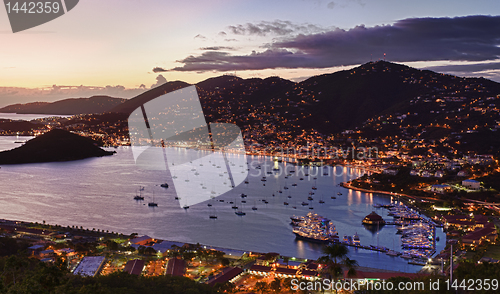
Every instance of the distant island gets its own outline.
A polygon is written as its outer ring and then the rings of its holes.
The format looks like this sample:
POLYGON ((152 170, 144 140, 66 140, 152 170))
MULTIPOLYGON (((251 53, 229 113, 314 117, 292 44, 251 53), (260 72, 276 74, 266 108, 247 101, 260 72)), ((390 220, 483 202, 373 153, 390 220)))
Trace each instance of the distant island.
POLYGON ((113 155, 115 152, 106 151, 97 146, 97 143, 91 139, 83 137, 65 130, 55 129, 28 141, 23 145, 17 148, 11 150, 0 152, 0 164, 14 164, 31 163, 54 162, 78 160, 93 157, 97 157, 113 155))
POLYGON ((70 98, 54 102, 35 102, 23 104, 15 104, 0 108, 0 113, 36 114, 70 115, 101 113, 109 111, 114 108, 127 101, 127 99, 117 98, 102 95, 100 96, 93 96, 89 98, 70 98))

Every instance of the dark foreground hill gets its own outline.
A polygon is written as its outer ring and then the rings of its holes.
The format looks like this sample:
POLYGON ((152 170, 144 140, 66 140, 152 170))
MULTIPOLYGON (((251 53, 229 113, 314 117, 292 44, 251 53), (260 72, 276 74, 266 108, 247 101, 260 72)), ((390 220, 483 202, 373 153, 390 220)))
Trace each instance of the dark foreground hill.
POLYGON ((13 104, 0 109, 0 113, 36 114, 72 115, 77 114, 89 114, 106 112, 126 101, 126 99, 109 97, 110 96, 93 96, 89 98, 70 98, 50 103, 46 102, 36 102, 24 104, 13 104))
POLYGON ((23 145, 17 148, 11 150, 0 152, 0 164, 13 164, 28 163, 51 162, 77 160, 92 157, 98 157, 112 155, 114 152, 105 151, 97 146, 95 142, 91 139, 80 136, 64 130, 56 129, 46 133, 27 142, 23 145))

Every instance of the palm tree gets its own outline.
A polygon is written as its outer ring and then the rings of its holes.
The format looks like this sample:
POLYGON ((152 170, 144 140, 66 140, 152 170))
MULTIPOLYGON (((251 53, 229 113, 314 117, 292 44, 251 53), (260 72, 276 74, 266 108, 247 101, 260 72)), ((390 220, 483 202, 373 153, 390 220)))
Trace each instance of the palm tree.
POLYGON ((335 283, 338 277, 343 275, 343 269, 344 267, 348 268, 348 276, 355 276, 356 272, 355 267, 358 266, 357 261, 348 258, 347 255, 349 251, 346 245, 340 244, 330 244, 332 245, 325 246, 322 251, 323 251, 324 255, 319 258, 318 261, 319 262, 327 265, 325 269, 329 275, 332 280, 333 278, 335 283))
POLYGON ((263 293, 268 290, 268 285, 267 283, 263 281, 260 281, 255 284, 255 289, 261 293, 263 293))

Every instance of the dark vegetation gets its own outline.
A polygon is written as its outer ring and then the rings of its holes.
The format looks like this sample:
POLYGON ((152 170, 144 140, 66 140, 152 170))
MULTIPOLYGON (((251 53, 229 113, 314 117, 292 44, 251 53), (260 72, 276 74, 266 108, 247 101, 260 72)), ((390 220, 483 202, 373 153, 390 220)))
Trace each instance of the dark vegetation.
POLYGON ((160 276, 156 277, 149 277, 137 276, 122 272, 114 273, 106 276, 84 277, 74 275, 64 268, 64 264, 58 260, 54 265, 43 263, 36 259, 23 256, 10 255, 10 256, 0 258, 0 293, 17 293, 28 294, 32 293, 77 294, 96 294, 119 293, 141 294, 144 293, 166 293, 177 294, 218 293, 216 289, 204 284, 200 284, 185 277, 160 276))
POLYGON ((100 157, 114 154, 114 152, 106 151, 97 146, 97 143, 91 139, 74 134, 64 130, 54 129, 25 143, 25 144, 17 148, 11 150, 0 152, 0 164, 8 164, 31 163, 43 162, 66 161, 83 159, 91 157, 100 157))

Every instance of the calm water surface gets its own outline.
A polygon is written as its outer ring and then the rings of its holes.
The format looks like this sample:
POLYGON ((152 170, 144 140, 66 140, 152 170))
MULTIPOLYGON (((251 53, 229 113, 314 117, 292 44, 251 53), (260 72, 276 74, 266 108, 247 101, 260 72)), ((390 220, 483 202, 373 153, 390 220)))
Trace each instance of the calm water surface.
MULTIPOLYGON (((363 245, 379 245, 400 250, 400 238, 394 226, 386 226, 375 232, 366 229, 360 221, 374 209, 387 220, 392 220, 384 209, 375 209, 372 205, 390 203, 391 197, 382 195, 352 191, 338 186, 339 183, 360 176, 361 171, 344 167, 310 168, 308 177, 303 175, 305 169, 288 164, 285 168, 296 172, 286 180, 285 174, 258 174, 265 171, 252 169, 258 165, 272 164, 268 157, 247 157, 251 167, 248 178, 249 184, 241 184, 231 191, 214 199, 212 209, 205 202, 192 206, 187 210, 182 209, 175 197, 174 187, 166 189, 159 187, 160 183, 173 181, 164 173, 136 169, 130 147, 119 147, 115 155, 70 162, 14 165, 2 165, 0 171, 0 218, 38 222, 45 220, 49 224, 73 225, 119 232, 126 234, 134 232, 168 240, 203 244, 228 248, 262 252, 278 252, 283 255, 314 259, 321 255, 321 245, 296 240, 289 223, 291 215, 304 215, 311 211, 333 220, 340 236, 358 234, 363 245), (313 184, 317 189, 310 204, 314 209, 299 204, 306 200, 313 184), (228 201, 233 201, 247 213, 242 217, 236 215, 228 201), (140 185, 145 187, 143 194, 145 201, 139 202, 133 200, 140 185), (152 199, 153 191, 159 207, 151 208, 144 204, 152 199), (240 193, 248 194, 242 207, 240 193), (217 213, 218 219, 208 219, 211 213, 217 213), (260 180, 264 175, 268 177, 265 183, 260 180), (257 211, 250 210, 253 205, 258 207, 257 211), (284 206, 283 201, 290 202, 289 206, 284 206), (324 176, 323 171, 328 171, 329 176, 324 176), (263 204, 262 199, 268 200, 268 204, 263 204), (284 184, 288 186, 288 190, 283 189, 284 184), (320 198, 324 200, 324 204, 319 203, 320 198), (284 193, 277 193, 280 188, 284 193), (290 185, 297 183, 296 188, 290 185)), ((364 266, 412 272, 418 271, 421 267, 407 264, 406 260, 372 251, 350 248, 350 256, 364 266)), ((21 145, 14 141, 25 141, 26 137, 0 137, 0 149, 4 151, 21 145)), ((444 246, 445 236, 439 228, 438 253, 444 246)))

